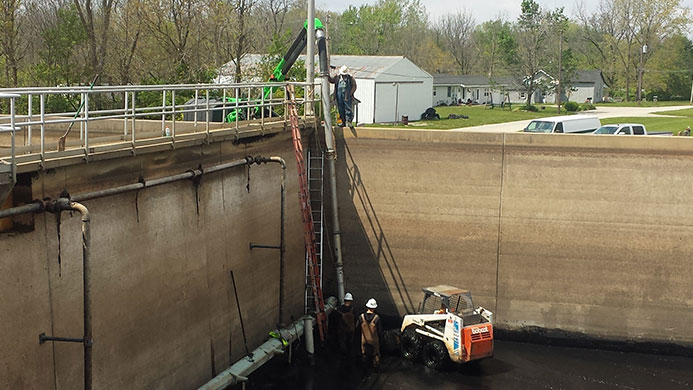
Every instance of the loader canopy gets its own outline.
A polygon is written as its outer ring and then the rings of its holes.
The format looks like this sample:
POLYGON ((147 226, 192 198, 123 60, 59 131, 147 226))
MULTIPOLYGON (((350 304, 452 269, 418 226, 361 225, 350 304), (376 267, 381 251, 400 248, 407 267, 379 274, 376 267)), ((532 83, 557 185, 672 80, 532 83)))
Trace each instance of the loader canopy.
POLYGON ((438 286, 423 288, 424 298, 419 308, 419 313, 432 313, 437 310, 443 305, 450 311, 462 316, 467 316, 473 314, 474 308, 470 291, 446 285, 440 285, 438 286))

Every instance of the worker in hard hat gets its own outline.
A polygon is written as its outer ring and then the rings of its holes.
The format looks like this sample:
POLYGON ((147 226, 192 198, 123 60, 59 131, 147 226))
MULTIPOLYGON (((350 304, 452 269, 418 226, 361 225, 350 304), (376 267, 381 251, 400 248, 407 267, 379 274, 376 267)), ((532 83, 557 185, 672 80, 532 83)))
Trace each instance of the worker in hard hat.
POLYGON ((378 307, 377 302, 373 297, 367 301, 366 305, 367 311, 359 316, 358 322, 361 332, 361 344, 362 356, 366 364, 370 363, 374 369, 378 369, 380 362, 380 340, 382 340, 383 335, 383 331, 380 318, 374 311, 378 307))
POLYGON ((352 347, 354 340, 354 335, 356 323, 356 318, 352 305, 353 301, 353 297, 351 293, 347 292, 344 297, 344 303, 336 310, 339 320, 337 327, 337 334, 339 346, 341 353, 348 358, 353 357, 352 347))
POLYGON ((333 77, 328 74, 328 79, 330 82, 335 84, 335 97, 337 102, 337 106, 342 127, 347 126, 352 127, 353 115, 352 107, 354 100, 354 94, 356 90, 356 82, 353 76, 349 72, 347 65, 342 65, 337 75, 333 77))

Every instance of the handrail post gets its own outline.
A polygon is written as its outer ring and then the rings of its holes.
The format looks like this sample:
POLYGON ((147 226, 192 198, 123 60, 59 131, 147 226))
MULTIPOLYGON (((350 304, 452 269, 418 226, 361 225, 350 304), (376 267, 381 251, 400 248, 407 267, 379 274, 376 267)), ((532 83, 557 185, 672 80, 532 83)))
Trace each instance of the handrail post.
POLYGON ((124 127, 124 137, 127 136, 127 127, 128 117, 127 113, 128 109, 128 93, 126 90, 124 93, 124 109, 123 111, 124 115, 124 119, 123 123, 124 127))
POLYGON ((43 166, 45 159, 45 93, 40 93, 40 112, 41 128, 40 133, 41 131, 40 142, 40 151, 41 165, 43 166))
POLYGON ((162 100, 161 129, 161 134, 165 136, 165 123, 166 103, 166 91, 165 88, 162 92, 162 100))
POLYGON ((131 108, 132 106, 132 115, 131 136, 132 142, 133 152, 135 151, 136 143, 136 92, 132 90, 131 108))
POLYGON ((210 115, 209 108, 210 110, 209 101, 209 89, 205 89, 206 109, 206 129, 207 139, 209 139, 209 135, 210 129, 209 125, 210 123, 210 115))
POLYGON ((194 126, 196 129, 197 125, 197 116, 199 107, 198 102, 198 96, 199 90, 197 89, 195 89, 195 95, 194 100, 195 98, 194 115, 194 126))
POLYGON ((176 131, 176 116, 175 118, 176 113, 176 109, 175 94, 176 90, 174 88, 171 92, 172 100, 172 117, 171 122, 172 120, 171 132, 172 138, 171 138, 173 143, 175 143, 176 131))
POLYGON ((88 134, 89 112, 89 94, 87 91, 84 95, 84 121, 83 119, 84 127, 84 146, 85 158, 88 162, 89 152, 89 139, 88 134))
MULTIPOLYGON (((32 94, 28 94, 28 109, 27 107, 28 115, 28 121, 31 122, 32 120, 33 113, 32 100, 32 94)), ((28 125, 27 132, 27 141, 26 145, 31 147, 32 143, 32 125, 28 125)))

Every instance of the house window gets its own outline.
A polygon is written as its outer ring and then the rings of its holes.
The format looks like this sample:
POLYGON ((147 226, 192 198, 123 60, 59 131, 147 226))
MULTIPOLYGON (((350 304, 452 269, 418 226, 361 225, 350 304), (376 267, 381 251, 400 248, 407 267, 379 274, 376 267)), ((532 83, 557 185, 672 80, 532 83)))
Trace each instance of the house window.
POLYGON ((447 86, 447 97, 451 97, 452 89, 453 88, 449 86, 448 88, 447 86))
POLYGON ((436 90, 433 91, 433 96, 436 96, 436 90))
POLYGON ((525 92, 521 92, 520 94, 520 98, 525 98, 525 92))

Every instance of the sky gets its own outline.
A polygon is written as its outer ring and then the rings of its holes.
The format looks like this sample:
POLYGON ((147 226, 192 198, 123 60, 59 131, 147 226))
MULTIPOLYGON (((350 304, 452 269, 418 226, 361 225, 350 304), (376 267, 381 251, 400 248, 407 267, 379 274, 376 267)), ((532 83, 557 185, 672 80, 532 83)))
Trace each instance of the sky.
MULTIPOLYGON (((502 14, 506 20, 514 20, 519 16, 521 0, 420 0, 429 13, 429 17, 434 20, 445 13, 449 13, 464 9, 472 13, 477 23, 498 18, 502 14)), ((580 3, 591 14, 590 10, 595 9, 599 3, 599 0, 537 0, 543 9, 554 9, 560 7, 565 7, 566 12, 569 16, 576 15, 580 3)), ((316 8, 340 12, 346 9, 351 5, 357 6, 365 4, 374 4, 376 0, 315 0, 316 8)), ((682 0, 683 5, 693 9, 693 0, 682 0)))

